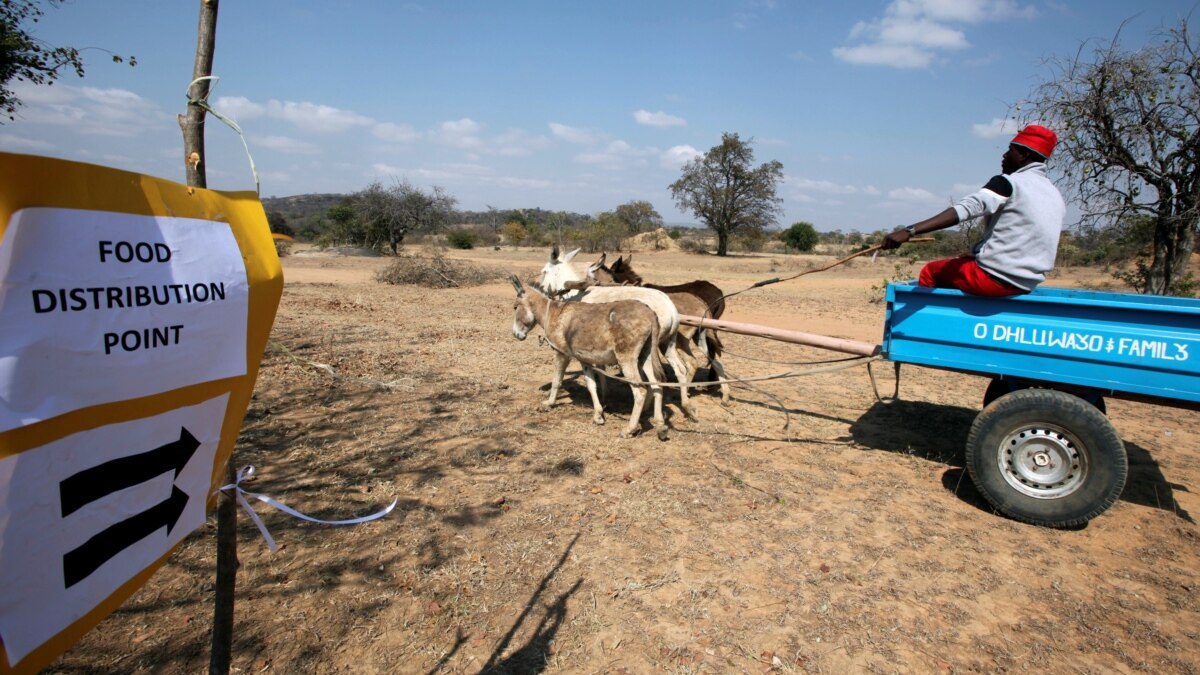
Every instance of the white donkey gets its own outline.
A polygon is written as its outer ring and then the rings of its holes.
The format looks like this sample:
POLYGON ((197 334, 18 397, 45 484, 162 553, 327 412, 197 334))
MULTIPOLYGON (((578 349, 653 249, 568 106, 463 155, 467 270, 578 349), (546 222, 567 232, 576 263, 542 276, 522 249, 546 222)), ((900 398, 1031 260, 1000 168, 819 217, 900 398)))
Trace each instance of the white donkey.
POLYGON ((542 405, 547 409, 554 406, 567 364, 574 358, 583 365, 586 384, 594 405, 593 421, 598 425, 606 422, 596 388, 594 368, 615 365, 619 366, 623 376, 632 383, 633 407, 628 426, 620 435, 626 437, 637 435, 645 400, 642 373, 650 387, 653 399, 653 424, 660 440, 666 440, 667 431, 662 408, 662 389, 658 384, 664 378, 657 342, 660 327, 655 313, 642 303, 628 300, 601 304, 588 304, 553 300, 534 288, 526 289, 515 275, 509 277, 517 292, 512 330, 514 337, 523 341, 534 324, 540 325, 555 352, 556 368, 548 399, 542 405))
POLYGON ((553 246, 548 261, 542 270, 539 285, 548 293, 561 294, 564 300, 588 303, 604 303, 622 300, 637 300, 649 306, 658 317, 660 333, 659 346, 675 373, 677 380, 684 385, 680 387, 680 406, 685 415, 694 421, 696 417, 689 404, 689 393, 687 385, 692 380, 693 368, 677 352, 677 338, 680 326, 679 312, 669 297, 661 291, 637 286, 595 286, 581 290, 587 284, 585 276, 569 263, 580 252, 579 247, 559 258, 559 247, 553 246))

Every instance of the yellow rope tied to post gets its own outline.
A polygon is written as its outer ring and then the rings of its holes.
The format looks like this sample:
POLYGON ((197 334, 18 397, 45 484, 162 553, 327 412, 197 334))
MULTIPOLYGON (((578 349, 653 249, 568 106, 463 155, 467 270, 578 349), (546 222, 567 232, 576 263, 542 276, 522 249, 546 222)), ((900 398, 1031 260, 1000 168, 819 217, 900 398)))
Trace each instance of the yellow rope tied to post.
POLYGON ((188 105, 195 105, 201 108, 231 128, 238 134, 246 153, 252 173, 254 177, 256 194, 260 194, 260 182, 255 163, 249 149, 243 132, 236 122, 214 109, 208 102, 207 98, 216 87, 219 77, 210 75, 195 79, 188 87, 188 105), (190 98, 190 92, 192 87, 205 80, 211 80, 212 82, 204 98, 198 100, 190 98))

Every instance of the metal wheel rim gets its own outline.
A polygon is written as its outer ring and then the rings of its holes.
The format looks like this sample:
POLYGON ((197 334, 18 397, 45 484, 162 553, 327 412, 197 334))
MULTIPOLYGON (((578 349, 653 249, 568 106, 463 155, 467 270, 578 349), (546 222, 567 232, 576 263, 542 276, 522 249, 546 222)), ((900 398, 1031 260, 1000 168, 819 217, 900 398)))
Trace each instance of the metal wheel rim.
POLYGON ((1082 487, 1086 482, 1090 468, 1086 449, 1077 437, 1060 427, 1045 423, 1035 423, 1022 426, 1006 436, 997 449, 997 462, 1002 476, 1012 488, 1025 495, 1040 499, 1059 499, 1071 494, 1082 487))

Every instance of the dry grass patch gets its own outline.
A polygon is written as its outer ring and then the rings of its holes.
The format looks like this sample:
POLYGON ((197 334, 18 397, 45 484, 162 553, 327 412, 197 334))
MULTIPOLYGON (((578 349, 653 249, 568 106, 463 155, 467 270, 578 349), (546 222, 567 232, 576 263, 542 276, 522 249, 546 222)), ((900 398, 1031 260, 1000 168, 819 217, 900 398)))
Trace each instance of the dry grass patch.
POLYGON ((432 288, 445 288, 475 286, 492 282, 505 277, 503 272, 464 261, 447 259, 440 250, 434 250, 427 255, 401 254, 394 262, 378 271, 375 276, 377 281, 395 285, 414 285, 432 288))

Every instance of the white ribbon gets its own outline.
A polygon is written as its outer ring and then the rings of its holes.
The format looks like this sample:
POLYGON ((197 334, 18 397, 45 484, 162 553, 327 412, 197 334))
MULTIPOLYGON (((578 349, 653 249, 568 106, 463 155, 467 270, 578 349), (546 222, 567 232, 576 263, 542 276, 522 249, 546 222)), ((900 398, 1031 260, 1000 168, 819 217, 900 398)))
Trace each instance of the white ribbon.
POLYGON ((374 514, 353 519, 332 521, 313 518, 285 505, 266 495, 246 491, 240 487, 240 482, 252 478, 256 468, 252 465, 248 465, 236 471, 236 483, 220 486, 219 491, 235 490, 236 499, 258 528, 272 552, 277 552, 278 546, 260 517, 251 507, 245 497, 252 497, 297 518, 311 522, 329 525, 350 525, 364 523, 383 517, 392 511, 398 502, 398 498, 383 510, 374 514))

